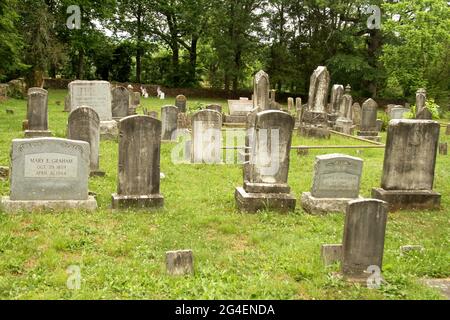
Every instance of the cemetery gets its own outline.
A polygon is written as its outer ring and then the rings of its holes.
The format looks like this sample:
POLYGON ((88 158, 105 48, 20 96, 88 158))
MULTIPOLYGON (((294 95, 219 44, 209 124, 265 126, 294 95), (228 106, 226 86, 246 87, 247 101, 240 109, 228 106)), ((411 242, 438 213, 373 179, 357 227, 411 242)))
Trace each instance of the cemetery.
MULTIPOLYGON (((450 300, 450 157, 447 152, 450 141, 450 100, 430 82, 425 86, 414 86, 395 99, 381 99, 377 91, 365 90, 358 79, 341 77, 337 65, 323 60, 309 66, 303 87, 281 85, 278 71, 269 63, 263 67, 254 65, 240 86, 215 91, 204 82, 191 90, 188 84, 145 81, 129 77, 123 81, 104 76, 76 76, 65 78, 33 73, 40 81, 20 77, 0 85, 0 299, 33 299, 268 300, 450 300)), ((11 78, 0 65, 0 80, 11 78)))

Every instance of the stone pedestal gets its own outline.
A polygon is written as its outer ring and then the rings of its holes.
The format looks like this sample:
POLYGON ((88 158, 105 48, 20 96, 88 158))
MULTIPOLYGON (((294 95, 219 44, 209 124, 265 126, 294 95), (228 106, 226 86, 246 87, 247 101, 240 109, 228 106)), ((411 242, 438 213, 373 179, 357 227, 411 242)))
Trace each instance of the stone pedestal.
POLYGON ((117 140, 118 138, 118 125, 117 121, 111 120, 113 121, 101 121, 100 124, 100 137, 102 141, 109 140, 117 140))
POLYGON ((298 130, 298 132, 299 136, 322 139, 330 139, 331 135, 331 134, 328 128, 322 127, 307 126, 303 126, 301 125, 298 130))
POLYGON ((154 209, 158 209, 164 207, 164 198, 161 194, 157 194, 142 196, 128 196, 113 194, 112 197, 112 209, 126 209, 130 208, 139 209, 147 209, 145 210, 154 209))
POLYGON ((381 188, 374 188, 372 191, 372 197, 376 199, 383 200, 389 204, 390 211, 409 210, 413 210, 440 209, 441 199, 441 194, 437 193, 437 192, 425 190, 421 191, 397 190, 385 190, 381 188))
POLYGON ((362 196, 356 199, 352 198, 317 198, 313 196, 310 192, 306 192, 302 194, 301 200, 303 209, 309 214, 316 215, 323 215, 331 213, 345 213, 347 206, 350 201, 359 200, 363 200, 362 196))
POLYGON ((296 198, 289 193, 249 193, 241 187, 236 188, 235 197, 237 206, 240 211, 244 211, 254 213, 260 210, 264 210, 264 209, 277 211, 282 212, 287 212, 294 211, 296 206, 296 198))
POLYGON ((51 131, 47 130, 26 130, 25 133, 25 138, 37 138, 48 137, 52 137, 52 135, 51 131))
POLYGON ((247 120, 247 116, 233 115, 224 115, 224 123, 233 124, 245 124, 247 120))
POLYGON ((14 213, 27 212, 37 212, 46 211, 44 212, 53 211, 57 212, 66 211, 86 211, 91 212, 97 210, 97 203, 94 197, 90 196, 87 200, 46 200, 14 201, 9 198, 11 197, 2 197, 0 204, 0 211, 10 214, 14 213))
POLYGON ((353 122, 350 120, 340 118, 336 120, 335 129, 338 132, 345 133, 343 134, 351 135, 352 133, 353 122))

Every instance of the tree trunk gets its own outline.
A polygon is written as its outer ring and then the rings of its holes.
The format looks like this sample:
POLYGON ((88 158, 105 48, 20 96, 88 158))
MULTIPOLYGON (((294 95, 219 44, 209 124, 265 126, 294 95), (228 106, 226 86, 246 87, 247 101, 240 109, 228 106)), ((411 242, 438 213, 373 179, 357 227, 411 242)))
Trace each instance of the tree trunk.
MULTIPOLYGON (((380 30, 376 29, 370 31, 370 36, 368 40, 368 64, 374 68, 378 68, 377 57, 382 47, 382 35, 380 30)), ((368 89, 372 96, 372 98, 376 98, 378 89, 377 86, 377 79, 367 81, 367 85, 368 89)))
POLYGON ((193 36, 191 42, 190 53, 189 51, 190 57, 190 78, 193 83, 196 83, 196 76, 197 58, 197 54, 198 36, 193 36))
POLYGON ((78 56, 77 74, 77 79, 82 80, 84 79, 84 50, 80 50, 78 56))
POLYGON ((141 13, 142 9, 140 4, 138 4, 137 23, 137 40, 136 61, 136 81, 137 83, 141 83, 142 64, 141 60, 142 54, 143 56, 142 43, 142 18, 141 13))

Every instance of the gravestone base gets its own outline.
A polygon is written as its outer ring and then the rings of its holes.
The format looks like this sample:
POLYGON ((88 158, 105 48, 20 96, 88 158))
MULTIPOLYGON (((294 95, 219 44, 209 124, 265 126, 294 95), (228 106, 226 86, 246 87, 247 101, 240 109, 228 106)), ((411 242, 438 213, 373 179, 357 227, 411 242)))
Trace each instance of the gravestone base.
POLYGON ((364 198, 360 197, 358 199, 344 198, 319 198, 313 197, 310 192, 304 192, 301 197, 302 207, 308 214, 317 215, 323 215, 333 213, 345 213, 349 202, 355 200, 360 200, 364 198))
POLYGON ((241 187, 237 187, 235 193, 235 197, 237 208, 241 211, 243 211, 251 213, 255 213, 260 210, 264 210, 264 209, 282 212, 286 213, 287 212, 294 211, 296 206, 296 198, 292 195, 288 193, 248 193, 241 187))
POLYGON ((433 191, 423 190, 416 191, 406 190, 385 190, 381 188, 373 188, 372 191, 372 198, 382 200, 389 204, 390 211, 409 210, 413 210, 440 209, 441 205, 441 194, 433 191))
POLYGON ((37 138, 48 137, 52 137, 52 135, 51 131, 47 130, 26 130, 25 133, 25 138, 37 138))
POLYGON ((92 195, 86 200, 42 200, 20 201, 14 201, 7 197, 2 197, 0 204, 0 211, 7 213, 29 212, 50 211, 54 211, 58 212, 70 210, 81 210, 91 212, 97 210, 97 203, 96 199, 92 195))
POLYGON ((118 124, 116 121, 112 120, 113 121, 101 121, 100 126, 100 134, 101 140, 117 140, 118 138, 118 124))
POLYGON ((243 115, 225 115, 224 118, 224 123, 229 124, 245 124, 247 120, 247 116, 243 115))
POLYGON ((301 125, 299 129, 298 134, 300 136, 313 138, 326 139, 330 139, 331 135, 330 131, 326 128, 320 127, 308 127, 301 125))
POLYGON ((97 170, 95 171, 91 171, 90 173, 90 177, 105 177, 106 173, 103 171, 97 170))
POLYGON ((158 209, 164 207, 164 199, 163 195, 159 194, 138 196, 131 196, 133 195, 128 196, 113 194, 112 197, 112 209, 125 209, 129 208, 140 209, 158 209))

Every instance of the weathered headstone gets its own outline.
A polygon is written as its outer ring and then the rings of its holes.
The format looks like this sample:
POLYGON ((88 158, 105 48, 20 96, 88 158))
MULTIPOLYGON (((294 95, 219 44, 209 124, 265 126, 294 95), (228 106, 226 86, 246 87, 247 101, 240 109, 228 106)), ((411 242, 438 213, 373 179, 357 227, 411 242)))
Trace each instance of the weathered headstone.
POLYGON ((117 194, 112 194, 112 205, 113 209, 124 209, 129 208, 146 209, 159 208, 164 206, 164 198, 160 193, 160 160, 161 138, 162 128, 161 121, 148 116, 135 115, 124 118, 119 123, 120 132, 119 139, 118 183, 117 194))
POLYGON ((229 115, 225 115, 224 122, 227 123, 235 123, 233 124, 239 123, 241 124, 246 123, 248 114, 253 110, 253 101, 249 100, 245 100, 239 99, 241 100, 228 100, 229 115))
POLYGON ((352 106, 352 120, 354 125, 359 129, 361 126, 362 115, 362 111, 361 107, 359 103, 354 103, 352 106))
POLYGON ((438 122, 423 120, 392 120, 389 124, 381 188, 377 188, 373 189, 372 194, 373 198, 383 200, 389 203, 391 210, 408 209, 432 209, 440 207, 441 195, 433 191, 434 178, 439 136, 440 132, 440 126, 438 122))
POLYGON ((382 201, 370 199, 351 201, 348 206, 346 214, 344 230, 342 254, 342 271, 344 276, 347 280, 366 283, 372 275, 369 271, 371 269, 382 271, 382 267, 386 229, 388 214, 388 204, 382 201))
POLYGON ((378 106, 376 102, 372 99, 368 99, 363 103, 362 110, 362 115, 361 126, 360 131, 356 134, 360 137, 368 140, 377 141, 377 142, 381 141, 381 136, 379 136, 379 131, 377 125, 377 118, 378 106))
POLYGON ((344 213, 348 203, 352 200, 360 198, 359 194, 363 167, 363 161, 362 159, 340 154, 331 154, 316 157, 313 184, 311 191, 302 194, 302 205, 305 211, 311 214, 344 213))
POLYGON ((128 116, 128 114, 130 106, 130 92, 124 87, 120 86, 115 88, 112 91, 112 117, 115 119, 120 119, 128 116))
POLYGON ((425 107, 426 109, 427 94, 426 90, 422 88, 416 92, 416 114, 419 114, 425 107))
POLYGON ((162 133, 162 140, 165 141, 176 141, 176 132, 178 128, 178 117, 179 111, 177 107, 173 106, 164 106, 161 110, 162 133))
POLYGON ((40 137, 48 137, 52 135, 48 128, 48 93, 46 90, 39 88, 30 88, 28 91, 27 114, 27 129, 25 132, 25 137, 29 138, 40 137))
POLYGON ((213 104, 206 106, 207 111, 208 110, 212 110, 218 112, 222 114, 222 106, 220 106, 222 105, 213 104))
POLYGON ((193 115, 192 120, 192 162, 200 164, 202 163, 213 164, 217 164, 222 163, 222 115, 216 111, 210 110, 202 110, 193 115))
POLYGON ((100 125, 100 130, 101 138, 107 140, 111 139, 112 140, 117 139, 118 133, 117 122, 112 120, 111 84, 106 81, 82 81, 78 80, 70 83, 69 88, 71 111, 82 106, 88 106, 95 110, 99 116, 101 122, 100 125))
POLYGON ((338 113, 340 109, 341 103, 344 93, 344 86, 339 84, 337 84, 332 87, 330 103, 330 107, 328 111, 331 114, 338 113))
POLYGON ((276 90, 272 89, 271 91, 270 89, 269 96, 270 101, 275 102, 276 102, 276 90))
POLYGON ((70 96, 68 93, 65 97, 64 104, 64 112, 71 112, 70 97, 70 96))
POLYGON ((101 171, 99 165, 100 132, 100 120, 98 114, 92 108, 83 106, 76 109, 71 112, 68 119, 68 139, 88 142, 90 146, 90 176, 104 176, 105 172, 101 171))
POLYGON ((182 95, 178 95, 176 98, 175 103, 175 105, 178 109, 180 113, 186 113, 187 111, 187 100, 186 96, 182 95))
POLYGON ((49 210, 57 210, 76 209, 92 211, 97 208, 96 200, 88 195, 88 186, 90 155, 89 144, 82 141, 75 141, 57 138, 37 138, 35 139, 17 139, 12 142, 11 162, 12 166, 11 171, 10 196, 2 198, 1 207, 6 212, 49 210))
POLYGON ((439 154, 442 155, 446 155, 444 156, 448 155, 448 143, 440 143, 439 146, 439 154))
POLYGON ((337 262, 342 262, 342 244, 327 244, 321 246, 321 254, 323 262, 325 266, 329 266, 332 265, 337 262))
POLYGON ((402 106, 397 106, 393 108, 392 108, 389 114, 391 120, 395 120, 404 119, 406 113, 410 112, 412 110, 407 109, 402 106))
POLYGON ((194 275, 194 261, 193 254, 192 250, 184 250, 182 251, 171 251, 166 253, 166 266, 168 274, 173 276, 194 275))
POLYGON ((339 116, 337 120, 336 119, 335 129, 336 131, 344 133, 350 135, 352 132, 353 123, 352 118, 352 110, 353 100, 352 96, 348 94, 344 94, 344 95, 341 100, 341 104, 339 110, 339 116))
POLYGON ((270 87, 270 83, 268 74, 261 70, 254 77, 254 108, 259 108, 260 111, 268 110, 271 105, 269 95, 270 87))
POLYGON ((295 123, 294 118, 287 113, 279 111, 268 110, 249 116, 249 121, 254 121, 253 125, 249 124, 249 127, 253 128, 254 133, 248 135, 249 141, 245 142, 250 146, 250 154, 248 158, 249 163, 244 168, 244 188, 240 187, 236 189, 235 196, 237 206, 240 210, 250 212, 256 212, 265 208, 285 212, 295 210, 296 201, 295 197, 291 195, 288 183, 288 177, 290 158, 290 152, 292 133, 295 123))
POLYGON ((291 110, 294 110, 294 98, 290 97, 288 99, 288 111, 289 113, 293 111, 291 110))
POLYGON ((382 132, 383 131, 384 121, 380 119, 377 119, 376 124, 377 122, 377 130, 378 132, 382 132))
POLYGON ((450 135, 450 124, 448 124, 446 130, 446 135, 450 135))
POLYGON ((320 66, 313 73, 310 80, 309 98, 308 100, 307 109, 303 111, 301 125, 299 129, 299 135, 303 136, 329 139, 330 135, 328 128, 328 120, 327 107, 328 93, 330 82, 330 76, 326 67, 320 66))

